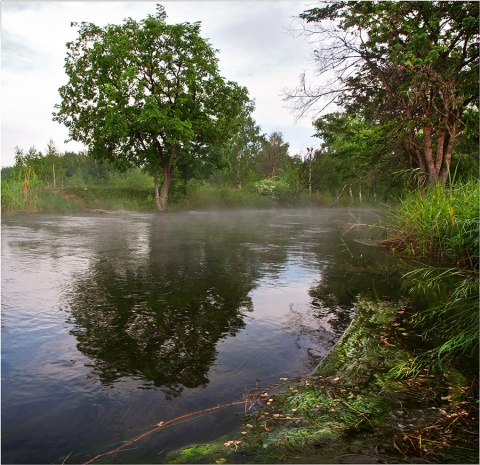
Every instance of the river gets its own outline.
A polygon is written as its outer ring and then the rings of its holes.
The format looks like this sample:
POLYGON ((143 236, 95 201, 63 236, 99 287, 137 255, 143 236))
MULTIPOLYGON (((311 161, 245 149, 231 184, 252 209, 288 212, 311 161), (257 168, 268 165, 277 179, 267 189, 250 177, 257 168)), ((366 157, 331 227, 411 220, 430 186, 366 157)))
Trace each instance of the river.
MULTIPOLYGON (((360 296, 388 299, 397 294, 397 279, 390 267, 391 256, 382 249, 355 241, 356 234, 342 234, 339 223, 371 223, 379 220, 378 212, 365 210, 320 209, 152 214, 126 213, 59 215, 38 214, 2 216, 2 463, 80 463, 152 428, 157 423, 245 398, 254 386, 266 386, 310 373, 326 355, 345 330, 353 315, 355 302, 360 296)), ((211 440, 234 429, 245 412, 243 404, 195 416, 152 434, 107 460, 128 463, 160 463, 168 451, 188 444, 211 440)))

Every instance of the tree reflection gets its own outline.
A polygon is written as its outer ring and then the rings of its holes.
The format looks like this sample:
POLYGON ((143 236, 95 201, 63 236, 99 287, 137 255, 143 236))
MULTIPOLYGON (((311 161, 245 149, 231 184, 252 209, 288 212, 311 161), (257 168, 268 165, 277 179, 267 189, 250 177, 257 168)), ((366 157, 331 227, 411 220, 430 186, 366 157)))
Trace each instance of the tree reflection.
POLYGON ((144 387, 155 386, 163 390, 169 399, 180 395, 184 389, 207 386, 210 367, 215 363, 217 343, 224 338, 234 336, 245 326, 244 315, 254 309, 249 295, 261 278, 288 285, 288 280, 297 278, 285 272, 289 259, 300 268, 317 269, 321 280, 310 289, 311 303, 308 315, 292 315, 291 326, 302 336, 332 340, 341 335, 350 322, 355 301, 359 295, 376 294, 383 298, 395 286, 383 251, 349 243, 349 254, 343 254, 337 232, 322 227, 330 217, 317 217, 315 213, 304 218, 261 213, 248 215, 235 215, 232 222, 228 222, 223 214, 209 216, 193 215, 153 217, 142 223, 127 221, 93 223, 97 229, 89 248, 94 256, 86 273, 76 278, 69 289, 67 298, 71 309, 72 332, 78 340, 78 349, 92 361, 92 372, 107 386, 124 379, 138 379, 144 387))
POLYGON ((349 325, 353 315, 355 303, 360 299, 379 299, 386 300, 398 298, 398 286, 399 278, 398 263, 394 265, 395 257, 388 255, 386 251, 380 248, 368 247, 344 238, 349 242, 344 242, 344 248, 336 250, 336 259, 323 270, 321 281, 315 286, 310 289, 309 293, 312 298, 311 305, 314 310, 314 315, 319 319, 327 322, 331 329, 337 336, 341 336, 349 325))
POLYGON ((242 233, 229 228, 212 236, 213 231, 203 228, 193 235, 184 236, 177 229, 164 224, 154 224, 149 233, 149 244, 144 246, 144 253, 141 257, 126 247, 106 256, 101 251, 110 250, 108 236, 98 246, 98 261, 91 266, 88 274, 75 282, 70 295, 70 302, 73 327, 72 332, 78 340, 78 349, 93 361, 94 372, 104 384, 111 384, 124 377, 137 378, 161 388, 168 398, 177 397, 186 388, 205 386, 208 382, 208 372, 216 357, 216 343, 225 336, 234 336, 244 325, 243 314, 252 310, 252 303, 248 295, 253 288, 257 277, 258 257, 248 248, 239 243, 237 235, 242 233))

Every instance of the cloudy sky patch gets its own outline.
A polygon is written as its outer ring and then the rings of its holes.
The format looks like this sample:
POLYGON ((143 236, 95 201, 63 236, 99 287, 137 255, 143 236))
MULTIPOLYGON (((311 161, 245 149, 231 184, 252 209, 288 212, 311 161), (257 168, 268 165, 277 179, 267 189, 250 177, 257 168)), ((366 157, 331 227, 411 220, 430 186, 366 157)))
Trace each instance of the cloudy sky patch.
POLYGON ((282 89, 295 87, 299 81, 299 76, 309 65, 310 50, 304 38, 297 38, 287 32, 294 17, 311 6, 311 2, 291 1, 220 1, 108 2, 18 2, 5 0, 1 2, 2 16, 2 88, 1 156, 2 166, 13 166, 15 145, 27 151, 32 145, 43 152, 52 138, 60 151, 76 151, 82 148, 81 143, 63 143, 69 137, 66 128, 51 120, 55 104, 60 103, 58 88, 68 82, 63 67, 66 54, 66 43, 77 38, 77 29, 70 26, 72 22, 92 22, 100 26, 110 23, 120 23, 129 16, 138 21, 155 12, 156 2, 165 5, 169 23, 202 21, 202 34, 219 53, 219 67, 224 77, 248 88, 250 96, 256 103, 255 118, 263 133, 282 132, 285 141, 290 143, 291 155, 304 152, 306 147, 317 144, 311 121, 306 119, 297 123, 282 98, 282 89))

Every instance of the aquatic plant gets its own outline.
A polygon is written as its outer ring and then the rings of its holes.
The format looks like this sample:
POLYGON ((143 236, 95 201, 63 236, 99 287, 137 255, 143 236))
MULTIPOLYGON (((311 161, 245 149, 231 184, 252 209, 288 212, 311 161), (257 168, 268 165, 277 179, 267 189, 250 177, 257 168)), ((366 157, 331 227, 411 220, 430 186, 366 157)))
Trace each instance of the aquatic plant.
POLYGON ((419 329, 423 340, 429 343, 431 347, 418 355, 413 365, 434 365, 441 368, 449 362, 453 362, 463 357, 478 358, 479 340, 479 276, 476 270, 463 270, 456 268, 441 268, 423 267, 410 271, 404 275, 403 280, 411 295, 413 300, 417 302, 417 309, 411 317, 411 323, 419 329))

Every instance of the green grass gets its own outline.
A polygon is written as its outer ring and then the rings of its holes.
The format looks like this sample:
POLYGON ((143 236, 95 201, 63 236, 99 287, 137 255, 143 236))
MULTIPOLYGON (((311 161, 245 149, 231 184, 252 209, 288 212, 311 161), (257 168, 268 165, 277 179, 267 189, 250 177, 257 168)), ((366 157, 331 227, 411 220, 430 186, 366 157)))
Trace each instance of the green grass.
POLYGON ((100 187, 96 186, 84 187, 76 187, 53 189, 40 185, 41 186, 30 187, 26 192, 20 182, 9 181, 2 183, 2 192, 1 204, 3 213, 25 212, 58 213, 68 213, 77 211, 93 209, 116 210, 149 211, 154 211, 155 207, 152 190, 127 187, 100 187))
MULTIPOLYGON (((465 357, 469 357, 474 365, 478 359, 479 339, 479 226, 479 180, 473 179, 467 182, 446 186, 437 186, 423 193, 417 192, 407 195, 390 217, 390 227, 394 234, 386 241, 394 251, 400 251, 416 258, 425 257, 429 261, 436 260, 436 264, 417 267, 403 276, 403 283, 416 308, 410 321, 425 341, 429 341, 410 364, 412 370, 422 366, 444 368, 450 364, 465 364, 465 357)), ((402 367, 401 371, 409 372, 406 367, 402 367)))
POLYGON ((424 195, 420 191, 409 194, 405 197, 391 215, 389 225, 394 234, 390 239, 393 247, 398 250, 417 256, 431 256, 441 259, 447 259, 463 268, 478 269, 479 261, 479 183, 477 179, 473 179, 465 183, 448 186, 437 186, 428 190, 424 195))
POLYGON ((20 181, 3 181, 1 188, 1 213, 33 212, 66 213, 80 210, 78 203, 73 200, 64 198, 59 192, 40 185, 29 186, 27 190, 20 181))

